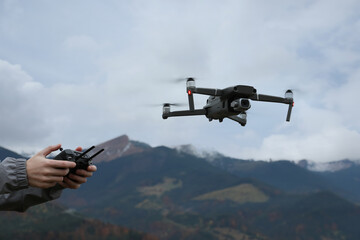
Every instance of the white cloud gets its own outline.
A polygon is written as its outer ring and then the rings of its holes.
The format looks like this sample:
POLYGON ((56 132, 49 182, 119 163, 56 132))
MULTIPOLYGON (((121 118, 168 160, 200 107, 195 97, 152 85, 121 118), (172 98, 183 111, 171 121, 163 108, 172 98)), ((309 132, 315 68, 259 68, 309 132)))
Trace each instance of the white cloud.
MULTIPOLYGON (((1 22, 11 23, 13 31, 9 35, 3 23, 0 34, 1 54, 4 61, 0 62, 1 96, 11 99, 1 112, 9 114, 10 109, 16 109, 9 115, 12 121, 1 124, 0 128, 9 131, 0 145, 24 147, 29 140, 37 136, 32 145, 42 146, 59 141, 67 145, 91 145, 125 133, 132 138, 155 145, 192 144, 214 149, 232 156, 248 158, 280 158, 324 160, 338 158, 356 158, 358 154, 354 143, 358 140, 360 128, 358 121, 359 113, 354 110, 357 101, 358 77, 360 23, 359 19, 360 5, 357 1, 307 1, 285 2, 280 0, 275 3, 266 1, 183 1, 179 2, 143 1, 124 3, 109 2, 100 4, 94 1, 64 1, 60 4, 50 2, 34 3, 20 3, 10 6, 12 10, 1 16, 1 22), (286 89, 295 88, 295 105, 291 123, 285 123, 287 107, 275 104, 253 103, 249 113, 247 126, 243 128, 228 119, 221 124, 214 122, 209 123, 205 117, 176 118, 161 120, 161 106, 153 108, 148 106, 165 102, 187 102, 185 84, 171 85, 166 80, 189 76, 198 77, 197 86, 221 88, 239 84, 252 85, 261 93, 283 96, 286 89), (31 130, 14 127, 20 122, 31 130), (22 66, 11 64, 6 61, 18 63, 22 66)), ((207 97, 195 96, 196 107, 202 107, 207 97)))
POLYGON ((360 102, 359 98, 360 82, 360 68, 359 68, 351 72, 346 81, 338 87, 332 88, 325 94, 324 99, 327 109, 333 112, 337 115, 341 117, 343 120, 341 124, 351 129, 352 128, 359 130, 360 128, 360 114, 358 110, 357 112, 358 105, 360 102))
POLYGON ((64 40, 64 47, 70 50, 71 51, 81 50, 89 52, 92 52, 100 50, 101 46, 91 37, 86 35, 74 35, 76 36, 71 36, 64 40))
POLYGON ((360 138, 359 132, 350 130, 343 127, 337 127, 323 131, 319 131, 306 135, 299 134, 279 135, 272 135, 264 139, 261 146, 256 149, 249 149, 245 154, 248 158, 259 159, 288 159, 297 160, 306 159, 320 161, 334 161, 349 158, 358 160, 358 156, 360 155, 360 151, 358 145, 360 138))
POLYGON ((47 134, 45 133, 50 131, 50 129, 46 122, 46 112, 43 106, 43 102, 47 100, 43 98, 44 88, 40 83, 36 82, 18 65, 14 65, 0 59, 0 98, 1 102, 0 109, 1 115, 0 122, 1 142, 2 145, 14 147, 19 145, 22 147, 34 147, 36 142, 40 139, 46 138, 47 134), (23 144, 27 142, 27 146, 23 144))

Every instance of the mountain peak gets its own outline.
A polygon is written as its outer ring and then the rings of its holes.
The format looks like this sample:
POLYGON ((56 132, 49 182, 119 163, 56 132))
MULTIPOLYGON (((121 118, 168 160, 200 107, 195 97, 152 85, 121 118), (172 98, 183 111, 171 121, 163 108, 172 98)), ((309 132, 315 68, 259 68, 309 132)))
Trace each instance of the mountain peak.
POLYGON ((141 152, 149 148, 150 148, 150 146, 146 144, 134 141, 131 141, 127 135, 122 135, 120 136, 115 138, 107 141, 98 145, 97 144, 97 149, 102 148, 104 149, 104 152, 93 160, 94 163, 104 162, 108 162, 121 157, 132 154, 141 152))

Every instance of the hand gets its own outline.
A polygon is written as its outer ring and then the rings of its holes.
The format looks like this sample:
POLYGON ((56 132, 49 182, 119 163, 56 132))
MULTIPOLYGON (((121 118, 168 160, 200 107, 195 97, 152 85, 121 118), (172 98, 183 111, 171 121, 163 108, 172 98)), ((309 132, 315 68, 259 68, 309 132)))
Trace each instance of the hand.
MULTIPOLYGON (((93 174, 97 169, 95 165, 91 165, 86 169, 88 170, 80 169, 76 170, 76 174, 74 174, 70 173, 67 177, 65 177, 63 182, 59 183, 61 185, 65 188, 76 189, 80 187, 83 183, 87 182, 87 178, 92 176, 93 174)), ((74 150, 78 151, 82 151, 82 149, 83 148, 79 147, 74 150)))
POLYGON ((62 183, 58 183, 61 185, 65 188, 78 189, 81 185, 82 184, 87 182, 87 178, 92 176, 93 174, 97 169, 95 165, 90 165, 87 170, 81 169, 76 170, 76 174, 74 174, 70 173, 67 177, 64 177, 64 181, 62 183))
POLYGON ((52 152, 57 150, 62 146, 59 144, 57 145, 49 146, 36 154, 26 162, 26 168, 29 185, 34 187, 43 188, 48 188, 53 186, 59 183, 63 182, 64 178, 68 173, 70 168, 73 168, 77 165, 73 162, 48 159, 45 157, 52 152))

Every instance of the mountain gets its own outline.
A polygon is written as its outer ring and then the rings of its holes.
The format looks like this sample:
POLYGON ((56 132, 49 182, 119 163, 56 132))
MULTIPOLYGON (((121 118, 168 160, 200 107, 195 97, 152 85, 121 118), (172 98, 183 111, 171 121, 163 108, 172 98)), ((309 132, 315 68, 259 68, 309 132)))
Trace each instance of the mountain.
POLYGON ((354 165, 354 166, 347 168, 334 172, 324 172, 318 173, 327 180, 330 184, 338 189, 342 189, 342 193, 340 195, 344 197, 349 200, 358 204, 360 203, 360 165, 354 165))
POLYGON ((330 191, 335 193, 354 203, 360 203, 360 169, 359 161, 349 160, 344 160, 329 162, 315 162, 306 160, 302 160, 296 163, 289 161, 261 161, 234 159, 215 152, 208 152, 199 150, 190 145, 184 145, 176 148, 180 152, 186 153, 206 159, 212 165, 225 170, 240 177, 251 178, 256 179, 283 191, 291 193, 306 193, 324 190, 330 191))
POLYGON ((344 160, 318 163, 305 160, 301 160, 296 164, 308 170, 316 173, 324 179, 331 185, 331 189, 343 197, 351 201, 356 203, 360 203, 360 162, 355 160, 350 160, 346 159, 344 160))
POLYGON ((0 147, 0 161, 1 161, 7 157, 22 158, 24 157, 14 152, 2 147, 0 147))
POLYGON ((123 135, 119 137, 118 137, 97 145, 96 151, 94 150, 93 149, 94 153, 99 149, 103 148, 104 152, 93 160, 94 163, 105 162, 111 161, 118 158, 132 154, 142 152, 147 149, 151 148, 150 146, 144 143, 139 142, 135 141, 131 141, 127 135, 123 135))
MULTIPOLYGON (((72 210, 53 202, 43 204, 32 207, 23 213, 0 211, 0 239, 60 239, 107 239, 111 239, 138 240, 142 239, 147 240, 155 240, 159 238, 141 232, 120 226, 103 222, 99 220, 90 219, 78 214, 72 210)), ((0 147, 0 160, 4 159, 8 157, 23 158, 23 156, 4 148, 0 147)), ((125 156, 129 151, 135 152, 139 146, 147 147, 135 142, 129 143, 128 151, 124 151, 125 156)), ((122 138, 125 143, 127 137, 123 136, 122 138)))
POLYGON ((309 170, 305 167, 290 161, 278 161, 268 162, 264 161, 242 160, 225 157, 219 157, 214 160, 208 161, 213 165, 240 177, 251 178, 256 179, 280 190, 290 193, 300 194, 305 193, 310 193, 320 191, 330 191, 348 200, 357 204, 360 203, 360 165, 348 160, 328 163, 334 167, 330 169, 335 169, 335 166, 342 166, 346 165, 349 167, 340 168, 336 171, 315 171, 309 170))
POLYGON ((111 224, 102 222, 98 220, 85 218, 84 216, 74 213, 70 210, 56 204, 50 202, 48 203, 39 205, 31 208, 25 213, 7 212, 0 212, 0 239, 15 239, 19 240, 24 239, 36 239, 40 240, 53 239, 80 239, 84 240, 101 239, 117 239, 150 240, 158 239, 156 237, 126 228, 111 224))
MULTIPOLYGON (((153 234, 157 235, 161 239, 217 239, 213 229, 207 230, 200 223, 204 218, 201 212, 215 213, 231 211, 231 207, 240 204, 265 202, 278 195, 278 191, 256 181, 243 179, 237 177, 213 166, 204 160, 188 154, 180 153, 176 150, 165 147, 156 147, 139 153, 125 156, 110 162, 105 162, 98 164, 98 171, 86 184, 76 191, 67 191, 59 201, 64 204, 90 216, 153 234), (233 192, 232 196, 221 199, 222 192, 217 191, 233 192), (188 220, 200 224, 198 227, 188 226, 188 220), (203 202, 209 203, 208 207, 204 208, 203 202), (213 209, 211 205, 218 205, 213 209)), ((241 234, 251 236, 251 232, 241 234)))
POLYGON ((301 198, 284 203, 282 206, 271 206, 265 210, 265 214, 250 216, 255 219, 255 223, 257 231, 264 233, 272 239, 331 239, 335 240, 340 239, 359 239, 360 233, 356 226, 358 224, 352 221, 358 221, 360 211, 359 207, 347 201, 328 191, 323 191, 312 194, 305 195, 301 198))
POLYGON ((212 165, 225 170, 233 174, 243 178, 253 178, 263 182, 281 190, 292 193, 304 193, 330 189, 333 187, 323 177, 318 174, 300 167, 294 163, 289 161, 276 161, 268 162, 264 161, 242 160, 225 157, 214 159, 210 162, 212 165))
POLYGON ((360 208, 329 191, 323 191, 321 184, 325 184, 325 179, 288 161, 274 162, 269 165, 263 162, 243 162, 238 159, 240 165, 233 164, 237 170, 241 169, 244 176, 237 175, 225 168, 227 161, 220 161, 225 165, 220 167, 202 158, 166 147, 156 147, 98 164, 98 170, 92 178, 78 190, 65 192, 59 201, 64 204, 88 216, 153 234, 162 239, 295 239, 356 239, 360 234, 356 224, 360 219, 360 208), (291 181, 293 185, 298 185, 298 181, 309 178, 309 182, 295 194, 287 192, 288 186, 281 181, 291 181), (269 184, 271 176, 284 188, 280 190, 269 184), (319 187, 307 192, 311 180, 316 181, 322 179, 323 183, 313 183, 319 187), (250 178, 244 175, 248 171, 257 173, 250 178), (275 175, 286 176, 283 180, 275 175), (261 179, 269 179, 264 183, 261 179))
MULTIPOLYGON (((106 142, 102 146, 113 153, 103 156, 112 156, 105 160, 99 154, 98 171, 90 179, 77 190, 66 189, 58 202, 72 210, 72 215, 91 217, 101 225, 106 222, 115 226, 123 226, 127 229, 134 229, 154 235, 160 239, 171 240, 180 239, 245 239, 249 240, 316 239, 359 239, 360 233, 357 224, 360 220, 360 207, 348 200, 357 195, 352 191, 359 191, 356 187, 360 169, 355 166, 333 172, 314 172, 288 161, 265 162, 234 159, 218 154, 200 154, 190 146, 174 149, 162 146, 153 148, 146 144, 131 141, 126 135, 106 142), (128 151, 132 144, 137 147, 136 151, 128 151), (349 184, 348 189, 343 185, 349 184)), ((25 216, 23 220, 28 221, 34 217, 25 216)), ((47 224, 41 223, 49 229, 55 230, 47 224)), ((75 230, 75 234, 81 230, 75 230)), ((35 229, 42 227, 38 225, 35 229)))

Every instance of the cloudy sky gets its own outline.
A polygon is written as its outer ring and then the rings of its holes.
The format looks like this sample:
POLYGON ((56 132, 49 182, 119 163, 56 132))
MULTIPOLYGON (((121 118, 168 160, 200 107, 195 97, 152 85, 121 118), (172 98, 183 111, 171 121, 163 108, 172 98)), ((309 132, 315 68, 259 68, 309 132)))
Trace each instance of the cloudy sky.
MULTIPOLYGON (((360 113, 357 109, 360 86, 360 2, 356 0, 325 0, 277 1, 228 0, 222 1, 200 0, 182 1, 151 0, 119 1, 73 0, 55 1, 36 0, 30 1, 0 0, 0 145, 19 152, 31 152, 39 150, 51 144, 62 143, 65 148, 97 144, 124 134, 135 140, 145 142, 153 146, 190 144, 210 150, 215 150, 232 157, 248 159, 275 159, 329 161, 347 158, 360 160, 360 113), (252 107, 248 112, 248 123, 245 128, 226 118, 223 123, 210 122, 204 117, 170 118, 163 121, 161 102, 187 102, 185 83, 171 83, 174 79, 191 76, 196 78, 197 87, 223 88, 235 85, 250 85, 255 87, 259 93, 282 96, 288 88, 294 89, 295 106, 290 124, 285 122, 287 105, 252 102, 252 107)), ((195 107, 202 108, 207 97, 195 95, 195 107)))

